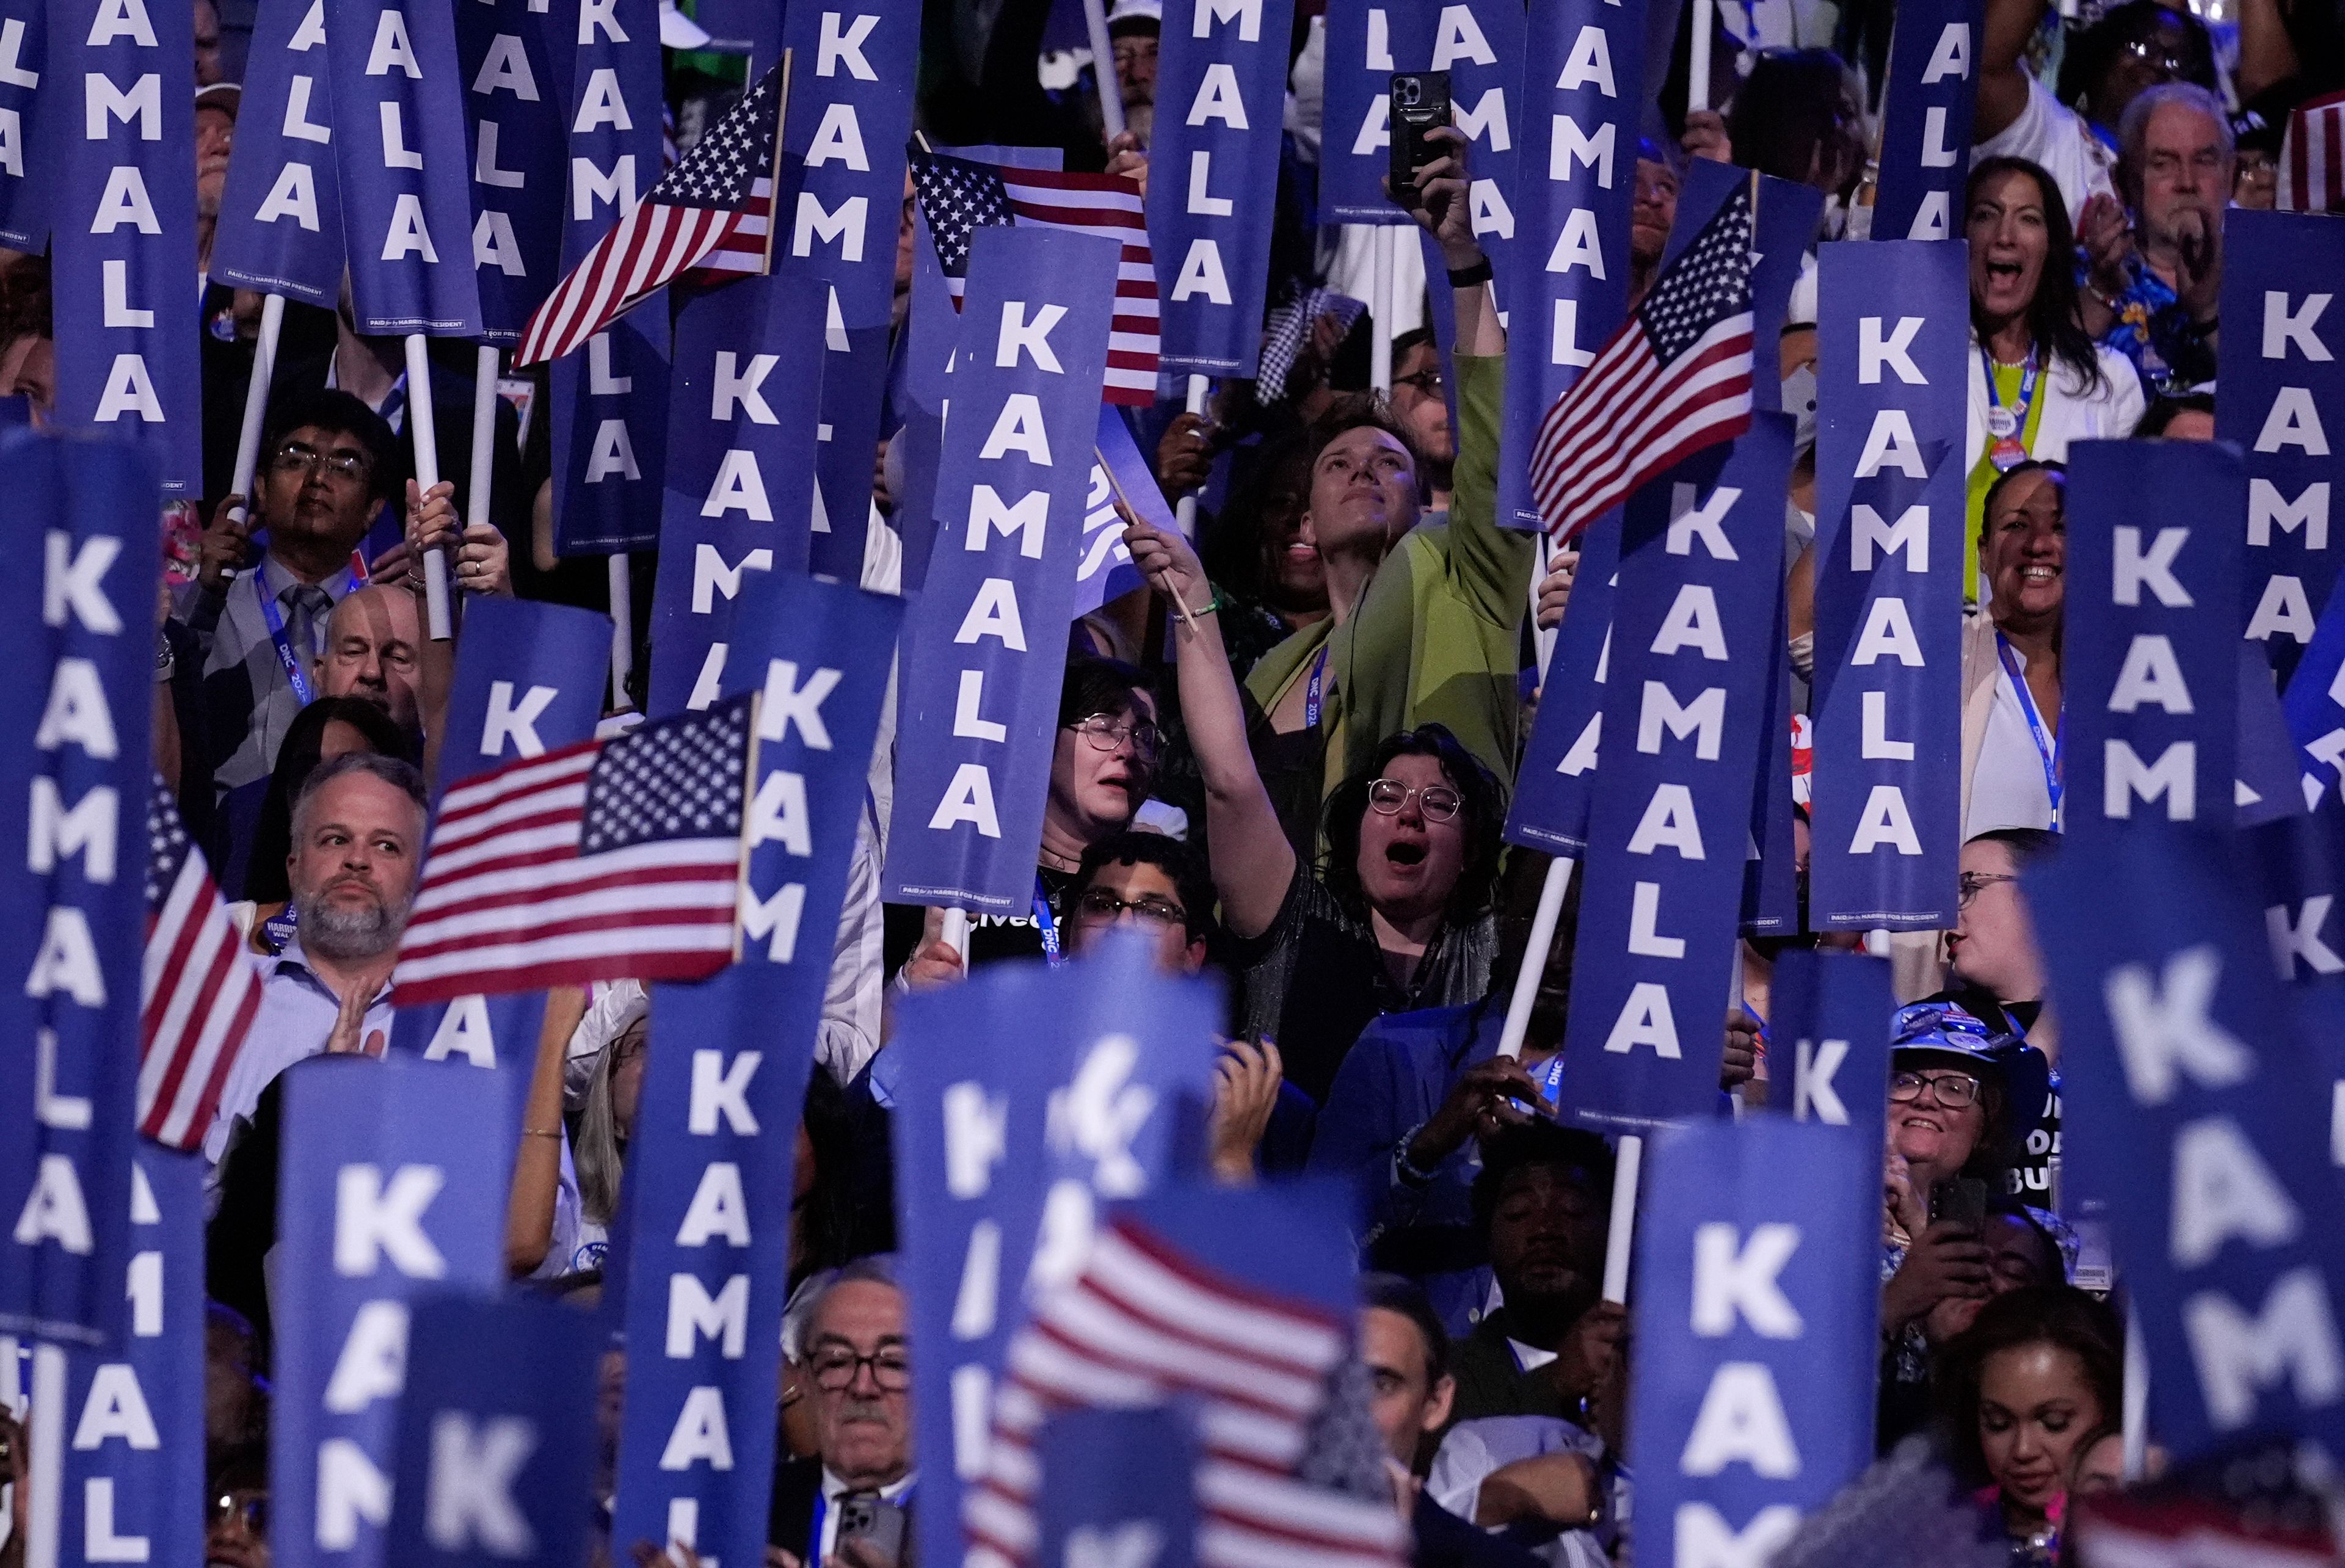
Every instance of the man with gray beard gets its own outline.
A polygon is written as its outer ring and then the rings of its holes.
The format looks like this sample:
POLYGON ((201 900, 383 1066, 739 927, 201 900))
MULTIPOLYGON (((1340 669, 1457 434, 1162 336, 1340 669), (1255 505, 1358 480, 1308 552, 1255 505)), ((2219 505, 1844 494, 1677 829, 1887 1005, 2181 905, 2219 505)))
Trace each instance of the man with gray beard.
POLYGON ((288 869, 295 934, 268 966, 260 1009, 225 1083, 204 1148, 215 1172, 250 1121, 265 1089, 285 1068, 309 1057, 330 1052, 381 1055, 392 1020, 389 978, 411 910, 426 822, 426 791, 420 773, 406 762, 365 752, 334 757, 311 774, 294 805, 288 869))

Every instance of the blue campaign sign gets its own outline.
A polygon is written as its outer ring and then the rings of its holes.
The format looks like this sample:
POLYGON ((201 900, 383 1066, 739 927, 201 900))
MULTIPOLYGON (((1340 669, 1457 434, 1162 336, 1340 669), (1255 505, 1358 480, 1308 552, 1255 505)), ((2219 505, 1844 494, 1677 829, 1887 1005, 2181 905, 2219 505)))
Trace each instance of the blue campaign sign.
POLYGON ((0 0, 0 246, 36 254, 43 250, 50 224, 46 207, 52 187, 49 179, 34 180, 27 174, 36 151, 31 141, 42 78, 46 73, 47 0, 0 0))
POLYGON ((2345 404, 2345 371, 2337 356, 2345 346, 2345 318, 2333 309, 2336 280, 2345 274, 2345 237, 2320 215, 2234 210, 2224 213, 2226 266, 2218 305, 2236 327, 2218 344, 2218 437, 2237 444, 2245 459, 2248 480, 2245 574, 2241 585, 2248 638, 2265 642, 2273 664, 2286 673, 2311 639, 2339 576, 2339 556, 2329 540, 2333 494, 2345 483, 2345 460, 2326 432, 2324 420, 2345 404))
POLYGON ((1826 244, 1820 253, 1814 699, 1811 928, 1938 929, 1954 925, 1960 836, 1960 698, 1969 311, 1966 250, 1962 242, 1878 241, 1826 244))
MULTIPOLYGON (((1526 8, 1504 0, 1453 0, 1440 6, 1435 21, 1429 68, 1449 73, 1454 125, 1469 137, 1470 217, 1474 231, 1494 262, 1496 293, 1502 306, 1509 299, 1517 226, 1509 198, 1516 190, 1524 133, 1526 8)), ((1436 314, 1445 309, 1437 267, 1427 268, 1436 314)))
POLYGON ((2238 843, 2251 865, 2277 968, 2283 977, 2313 988, 2345 972, 2345 907, 2340 907, 2340 895, 2345 895, 2345 814, 2326 802, 2307 813, 2248 827, 2240 834, 2238 843))
POLYGON ((1517 171, 1514 213, 1518 227, 1514 275, 1508 285, 1510 345, 1497 515, 1509 525, 1531 530, 1542 525, 1530 487, 1528 460, 1540 420, 1626 317, 1629 269, 1629 215, 1634 195, 1644 45, 1642 17, 1636 9, 1602 0, 1561 0, 1533 8, 1525 45, 1524 144, 1517 171))
POLYGON ((1822 210, 1823 194, 1814 187, 1705 158, 1690 159, 1682 176, 1678 209, 1688 220, 1675 224, 1664 247, 1662 267, 1669 266, 1736 188, 1750 187, 1754 209, 1752 273, 1753 342, 1760 346, 1752 389, 1755 409, 1775 412, 1781 409, 1782 388, 1771 347, 1779 343, 1792 291, 1817 231, 1822 210))
POLYGON ((699 986, 655 986, 651 1004, 655 1037, 675 1047, 653 1049, 628 1165, 627 1200, 633 1207, 624 1311, 630 1357, 613 1529, 615 1543, 680 1541, 723 1563, 756 1563, 763 1555, 773 1465, 779 1329, 788 1280, 788 1229, 767 1201, 793 1183, 801 1095, 809 1071, 870 756, 903 602, 797 574, 778 580, 763 615, 743 624, 722 695, 760 690, 756 790, 747 825, 742 960, 699 986))
POLYGON ((415 1306, 396 1452, 390 1562, 442 1568, 526 1564, 535 1568, 574 1568, 584 1554, 589 1512, 580 1500, 592 1494, 596 1442, 597 1360, 607 1336, 594 1316, 567 1305, 529 1300, 494 1300, 449 1297, 424 1300, 415 1306))
POLYGON ((1957 212, 1968 170, 1976 93, 1976 62, 1984 19, 1984 0, 1911 0, 1898 15, 1887 66, 1878 188, 1872 220, 1873 237, 1888 239, 1938 240, 1961 237, 1963 215, 1957 212))
POLYGON ((1891 1038, 1894 1004, 1888 961, 1860 955, 1791 950, 1778 956, 1768 1019, 1772 1080, 1789 1089, 1770 1096, 1769 1109, 1790 1114, 1794 1119, 1856 1128, 1868 1148, 1884 1147, 1891 1038))
POLYGON ((1147 1564, 1149 1568, 1194 1568, 1199 1512, 1194 1478, 1202 1448, 1192 1407, 1172 1404, 1135 1410, 1070 1410, 1047 1421, 1036 1444, 1042 1472, 1050 1479, 1040 1498, 1041 1548, 1034 1561, 1047 1564, 1147 1564))
POLYGON ((1205 982, 1158 974, 1143 943, 1123 940, 1070 964, 989 966, 954 990, 913 995, 902 1004, 894 1083, 898 1211, 913 1340, 916 1437, 924 1460, 919 1519, 923 1559, 953 1562, 959 1550, 962 1483, 984 1473, 995 1380, 1031 1291, 1071 1279, 1083 1264, 1101 1205, 1145 1192, 1170 1178, 1185 1128, 1211 1098, 1218 998, 1205 982))
POLYGON ((42 177, 55 193, 51 271, 56 351, 56 418, 66 426, 90 426, 132 440, 151 453, 165 492, 195 497, 201 491, 201 420, 196 292, 190 286, 196 232, 195 192, 188 177, 187 152, 193 140, 192 13, 161 0, 59 0, 51 7, 48 70, 42 177))
POLYGON ((1768 667, 1762 677, 1761 752, 1753 782, 1750 842, 1741 885, 1741 930, 1744 936, 1784 936, 1798 932, 1800 917, 1792 768, 1792 726, 1795 719, 1788 642, 1788 589, 1779 572, 1774 605, 1774 631, 1766 650, 1768 667))
POLYGON ((1863 1472, 1873 1458, 1881 1147, 1856 1129, 1768 1118, 1676 1128, 1655 1144, 1637 1229, 1634 1327, 1639 1372, 1631 1390, 1629 1464, 1636 1477, 1638 1524, 1654 1538, 1672 1543, 1677 1563, 1765 1563, 1802 1521, 1863 1472))
POLYGON ((478 337, 483 326, 472 244, 473 230, 463 88, 455 43, 452 5, 396 0, 324 0, 333 124, 343 130, 334 142, 356 328, 365 334, 478 337))
POLYGON ((7 891, 0 899, 0 1330, 75 1344, 109 1346, 119 1336, 129 1224, 143 958, 154 611, 159 559, 156 472, 144 455, 124 444, 14 430, 0 438, 0 471, 8 474, 14 525, 31 559, 0 588, 15 673, 0 711, 0 862, 7 891))
POLYGON ((130 1307, 127 1335, 117 1351, 36 1350, 34 1406, 64 1411, 62 1422, 35 1424, 36 1444, 66 1438, 56 1538, 63 1563, 202 1563, 206 1472, 203 1159, 142 1142, 137 1152, 129 1216, 133 1240, 124 1292, 130 1307), (62 1396, 44 1402, 45 1364, 63 1364, 62 1396))
POLYGON ((2071 832, 2068 847, 2023 875, 2060 1008, 2065 1154, 2081 1195, 2108 1200, 2117 1254, 2152 1368, 2150 1428, 2180 1462, 2252 1431, 2312 1438, 2334 1452, 2345 1442, 2345 1352, 2335 1310, 2345 1298, 2345 1247, 2333 1222, 2337 1185, 2330 1152, 2330 1082, 2274 968, 2251 890, 2238 875, 2235 841, 2213 829, 2145 821, 2124 834, 2071 832))
POLYGON ((2246 481, 2238 452, 2226 443, 2091 441, 2071 447, 2068 552, 2063 657, 2064 825, 2072 834, 2148 817, 2228 825, 2234 819, 2238 689, 2234 645, 2238 637, 2238 588, 2245 547, 2236 522, 2244 511, 2246 481))
POLYGON ((1318 202, 1320 221, 1396 225, 1414 223, 1408 213, 1385 195, 1381 182, 1390 170, 1389 78, 1393 73, 1428 70, 1437 10, 1436 0, 1338 0, 1327 7, 1325 54, 1325 82, 1318 202))
POLYGON ((1038 228, 983 228, 977 232, 968 279, 961 357, 952 374, 953 417, 945 430, 935 511, 937 531, 919 615, 902 649, 897 784, 884 895, 892 901, 954 905, 985 913, 1023 912, 1030 902, 1066 648, 1120 248, 1096 237, 1038 228))
POLYGON ((804 0, 784 9, 782 41, 794 59, 783 157, 787 229, 776 232, 774 271, 792 286, 813 293, 819 303, 823 350, 810 550, 813 570, 845 582, 860 580, 891 329, 898 234, 912 112, 920 15, 919 0, 804 0))
POLYGON ((2302 796, 2309 811, 2345 804, 2345 602, 2332 595, 2283 691, 2283 712, 2298 763, 2302 796))
POLYGON ((1569 858, 1579 858, 1585 850, 1600 738, 1621 538, 1621 511, 1615 511, 1596 521, 1581 536, 1573 590, 1557 640, 1504 833, 1508 842, 1569 858))
POLYGON ((1275 206, 1293 0, 1172 0, 1162 19, 1156 93, 1162 108, 1149 151, 1152 167, 1166 177, 1152 181, 1147 206, 1151 248, 1169 278, 1161 309, 1162 368, 1212 376, 1252 378, 1258 363, 1273 225, 1262 220, 1275 206))
MULTIPOLYGON (((542 0, 492 0, 452 6, 470 170, 472 218, 470 234, 484 342, 514 343, 531 314, 557 281, 565 207, 590 202, 594 189, 564 153, 563 135, 569 123, 562 85, 567 78, 573 41, 542 0), (565 176, 574 176, 580 188, 565 202, 565 176)), ((622 23, 656 34, 656 0, 613 0, 582 7, 576 32, 599 37, 620 32, 622 23)), ((587 79, 579 117, 629 121, 630 110, 612 81, 587 79)), ((634 190, 624 186, 607 193, 617 212, 623 211, 634 190)))
POLYGON ((295 1065, 285 1077, 275 1270, 305 1285, 278 1297, 271 1442, 272 1560, 289 1568, 373 1568, 386 1562, 399 1408, 410 1344, 410 1305, 422 1295, 447 1290, 492 1291, 502 1281, 512 1133, 501 1098, 472 1093, 466 1068, 400 1057, 330 1057, 295 1065))
POLYGON ((2238 668, 2237 698, 2238 727, 2235 794, 2238 826, 2247 827, 2304 813, 2310 807, 2302 796, 2300 755, 2290 729, 2276 675, 2259 649, 2243 641, 2234 650, 2238 668))
MULTIPOLYGON (((575 608, 514 599, 480 597, 466 604, 455 679, 445 722, 439 790, 497 767, 592 739, 601 713, 609 658, 610 622, 602 615, 575 608)), ((513 1112, 518 1117, 544 1012, 544 992, 523 992, 397 1008, 389 1045, 394 1052, 504 1070, 513 1112)), ((504 1137, 508 1160, 517 1120, 504 1137)))
MULTIPOLYGON (((665 299, 647 300, 589 339, 584 351, 553 362, 550 407, 553 458, 555 551, 563 555, 648 549, 657 543, 667 442, 671 327, 665 299)), ((581 9, 567 102, 568 186, 560 224, 562 268, 574 268, 614 226, 635 193, 647 192, 660 176, 663 103, 656 6, 648 0, 614 0, 613 6, 581 9)))
POLYGON ((1720 977, 1733 962, 1755 775, 1765 749, 1767 637, 1781 577, 1782 493, 1792 466, 1791 420, 1759 415, 1746 436, 1689 459, 1633 494, 1625 511, 1611 663, 1604 703, 1611 753, 1591 809, 1568 1028, 1575 1039, 1601 1043, 1574 1062, 1561 1087, 1565 1115, 1584 1124, 1630 1128, 1702 1113, 1717 1104, 1722 1004, 1720 977))
POLYGON ((806 458, 815 444, 819 399, 811 395, 825 369, 820 297, 777 277, 749 277, 687 298, 676 314, 655 592, 649 713, 657 717, 707 706, 727 685, 727 650, 736 632, 756 624, 780 580, 808 570, 814 474, 806 458))
POLYGON ((333 309, 345 268, 340 179, 332 149, 334 128, 325 25, 326 0, 259 0, 231 159, 215 232, 210 272, 214 280, 333 309))
POLYGON ((1098 415, 1093 466, 1087 498, 1072 616, 1087 615, 1109 601, 1147 585, 1130 563, 1130 552, 1122 542, 1122 519, 1116 503, 1122 499, 1142 520, 1162 530, 1179 532, 1177 518, 1134 440, 1122 409, 1103 402, 1098 415))

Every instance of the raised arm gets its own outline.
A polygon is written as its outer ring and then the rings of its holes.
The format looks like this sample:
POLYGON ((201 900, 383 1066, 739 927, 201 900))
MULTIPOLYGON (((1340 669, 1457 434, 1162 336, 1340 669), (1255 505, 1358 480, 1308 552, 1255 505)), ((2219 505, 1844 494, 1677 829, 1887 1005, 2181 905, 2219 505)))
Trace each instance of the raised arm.
MULTIPOLYGON (((1271 927, 1297 870, 1296 859, 1251 755, 1241 698, 1214 614, 1201 614, 1175 626, 1182 713, 1205 788, 1211 868, 1228 930, 1241 938, 1257 937, 1271 927)), ((1182 538, 1137 521, 1128 522, 1123 537, 1136 569, 1193 611, 1207 602, 1210 585, 1193 551, 1182 538)))
POLYGON ((2022 59, 2025 46, 2044 15, 2046 0, 1986 0, 1973 137, 1974 143, 1982 143, 2009 128, 2025 110, 2029 87, 2022 59))

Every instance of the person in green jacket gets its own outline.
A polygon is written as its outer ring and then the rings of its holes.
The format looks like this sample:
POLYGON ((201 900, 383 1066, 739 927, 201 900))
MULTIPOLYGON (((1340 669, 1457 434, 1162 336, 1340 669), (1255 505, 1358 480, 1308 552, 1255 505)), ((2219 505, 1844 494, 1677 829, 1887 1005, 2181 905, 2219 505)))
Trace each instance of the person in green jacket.
POLYGON ((1418 171, 1416 220, 1435 235, 1452 277, 1473 279, 1455 288, 1459 433, 1447 524, 1418 525, 1420 465, 1403 430, 1381 406, 1347 412, 1323 425, 1312 470, 1304 534, 1323 556, 1332 613, 1268 652, 1245 683, 1260 715, 1250 739, 1267 773, 1284 772, 1274 759, 1306 748, 1319 753, 1320 798, 1365 765, 1384 736, 1439 722, 1500 779, 1512 777, 1519 746, 1518 642, 1536 553, 1535 536, 1498 526, 1495 495, 1507 344, 1487 287, 1487 264, 1471 229, 1464 134, 1447 126, 1427 134, 1453 150, 1418 171))

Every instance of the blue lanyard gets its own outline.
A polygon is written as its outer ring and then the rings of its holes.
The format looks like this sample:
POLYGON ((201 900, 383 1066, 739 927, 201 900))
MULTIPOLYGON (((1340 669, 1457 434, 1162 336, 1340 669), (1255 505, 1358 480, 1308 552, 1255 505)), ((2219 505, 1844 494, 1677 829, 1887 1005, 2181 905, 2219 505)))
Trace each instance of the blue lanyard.
MULTIPOLYGON (((2031 349, 2022 367, 2021 384, 2011 410, 2015 426, 2008 440, 2024 440, 2025 420, 2034 398, 2039 369, 2036 353, 2031 349)), ((1999 390, 1995 372, 1995 366, 1986 347, 1983 343, 1980 349, 1987 393, 1992 406, 2000 407, 1999 390)))
POLYGON ((1061 961, 1061 943, 1050 901, 1041 874, 1037 871, 1032 907, 1047 962, 1055 966, 1061 961))
POLYGON ((1324 644, 1316 657, 1307 682, 1305 696, 1305 729, 1316 728, 1320 721, 1323 683, 1330 651, 1324 644))
POLYGON ((818 1474, 812 1519, 812 1532, 805 1562, 808 1564, 820 1564, 824 1559, 820 1551, 827 1508, 827 1499, 822 1489, 821 1478, 818 1474))
POLYGON ((2006 675, 2015 688, 2044 770, 2052 813, 2052 826, 2056 832, 2061 826, 2064 789, 2061 741, 2056 734, 2048 742, 2034 697, 2014 660, 2010 648, 2000 631, 1996 633, 1997 653, 2006 675))
POLYGON ((252 575, 255 591, 278 659, 288 677, 298 703, 306 707, 313 699, 309 680, 293 651, 283 617, 274 596, 269 593, 264 582, 264 572, 256 570, 252 575))

